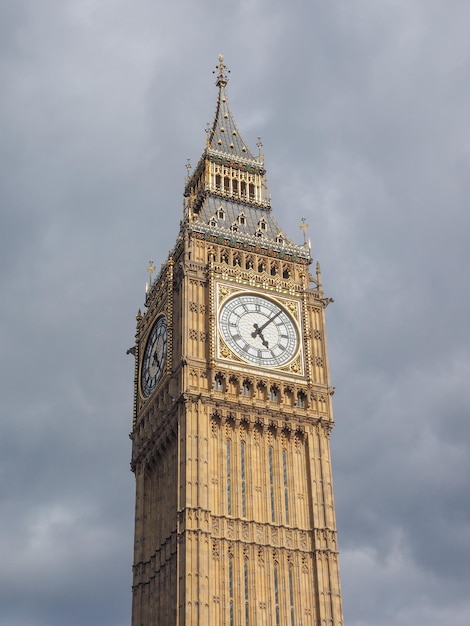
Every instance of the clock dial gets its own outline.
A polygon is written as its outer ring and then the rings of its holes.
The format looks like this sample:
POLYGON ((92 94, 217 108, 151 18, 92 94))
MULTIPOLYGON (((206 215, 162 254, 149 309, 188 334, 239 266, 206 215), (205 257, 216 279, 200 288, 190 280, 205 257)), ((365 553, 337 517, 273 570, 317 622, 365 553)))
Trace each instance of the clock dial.
POLYGON ((167 324, 166 317, 162 315, 158 318, 151 331, 145 349, 142 363, 141 378, 141 387, 144 396, 149 397, 154 390, 163 373, 166 361, 167 347, 167 324))
POLYGON ((295 323, 289 313, 276 302, 264 297, 253 294, 240 294, 229 299, 221 308, 219 319, 219 328, 222 337, 230 349, 246 362, 262 366, 270 366, 279 367, 288 363, 296 356, 299 345, 299 334, 295 323))

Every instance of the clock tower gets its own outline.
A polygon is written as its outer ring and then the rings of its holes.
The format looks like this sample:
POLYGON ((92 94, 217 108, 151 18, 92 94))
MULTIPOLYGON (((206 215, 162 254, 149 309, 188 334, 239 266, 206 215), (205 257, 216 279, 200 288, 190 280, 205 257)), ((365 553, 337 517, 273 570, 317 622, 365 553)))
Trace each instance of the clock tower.
POLYGON ((250 151, 235 125, 226 96, 227 72, 222 55, 216 68, 218 93, 217 110, 200 160, 186 181, 183 219, 174 247, 146 293, 145 312, 137 314, 134 397, 131 466, 136 478, 132 626, 339 626, 343 625, 329 439, 333 423, 325 328, 325 308, 331 300, 323 294, 319 264, 314 275, 309 272, 311 261, 309 245, 293 243, 273 218, 260 142, 258 156, 250 151))

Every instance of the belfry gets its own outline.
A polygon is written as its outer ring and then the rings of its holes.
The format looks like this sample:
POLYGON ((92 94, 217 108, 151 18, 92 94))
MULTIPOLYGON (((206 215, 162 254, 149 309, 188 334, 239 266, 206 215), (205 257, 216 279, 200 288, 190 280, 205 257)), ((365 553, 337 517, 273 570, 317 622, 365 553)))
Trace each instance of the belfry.
POLYGON ((227 69, 221 55, 216 69, 218 96, 216 113, 201 158, 187 178, 184 193, 184 214, 174 246, 147 291, 144 313, 138 312, 135 345, 134 413, 132 431, 132 467, 136 480, 132 626, 339 626, 343 624, 329 438, 333 425, 332 402, 325 329, 325 310, 331 299, 324 295, 318 262, 313 275, 309 270, 312 261, 309 244, 292 242, 273 218, 260 140, 256 155, 247 146, 234 121, 227 98, 227 69))

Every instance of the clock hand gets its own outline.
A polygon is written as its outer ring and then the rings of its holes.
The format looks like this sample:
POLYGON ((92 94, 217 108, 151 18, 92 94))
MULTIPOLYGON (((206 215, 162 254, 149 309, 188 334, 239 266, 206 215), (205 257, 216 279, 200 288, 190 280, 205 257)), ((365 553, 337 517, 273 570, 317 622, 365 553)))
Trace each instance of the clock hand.
POLYGON ((260 327, 255 323, 254 325, 255 331, 250 334, 254 338, 258 335, 262 336, 262 332, 277 316, 281 314, 282 310, 279 310, 274 316, 270 318, 260 327))
POLYGON ((269 349, 269 344, 267 340, 264 337, 262 330, 264 326, 260 328, 256 323, 254 325, 255 331, 251 333, 252 338, 256 338, 256 336, 259 336, 264 346, 269 349))
POLYGON ((158 358, 156 350, 153 354, 153 364, 157 363, 157 368, 160 368, 160 360, 158 358))

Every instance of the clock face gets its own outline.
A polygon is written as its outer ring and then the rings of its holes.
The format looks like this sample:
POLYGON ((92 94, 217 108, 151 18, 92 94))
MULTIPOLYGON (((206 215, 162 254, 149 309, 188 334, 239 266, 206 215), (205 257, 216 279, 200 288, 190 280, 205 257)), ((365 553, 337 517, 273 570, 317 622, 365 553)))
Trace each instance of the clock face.
POLYGON ((145 349, 142 363, 141 378, 141 387, 144 396, 149 397, 154 390, 163 373, 164 367, 166 362, 167 346, 167 324, 166 317, 163 315, 158 318, 151 331, 145 349))
POLYGON ((223 304, 219 318, 219 327, 221 335, 229 348, 237 355, 246 362, 261 366, 272 366, 277 367, 285 365, 295 357, 299 346, 299 334, 295 323, 287 311, 275 302, 267 298, 253 294, 243 294, 233 297, 223 304))

